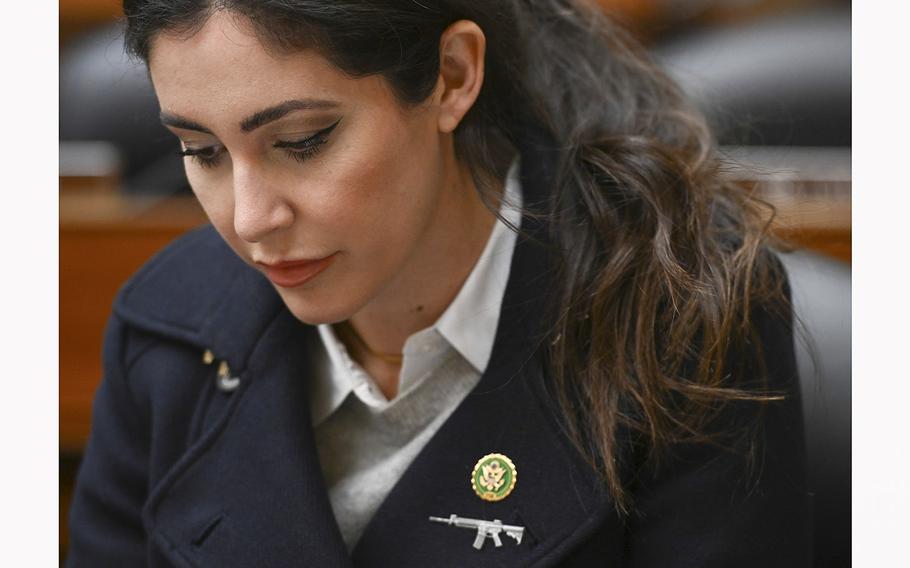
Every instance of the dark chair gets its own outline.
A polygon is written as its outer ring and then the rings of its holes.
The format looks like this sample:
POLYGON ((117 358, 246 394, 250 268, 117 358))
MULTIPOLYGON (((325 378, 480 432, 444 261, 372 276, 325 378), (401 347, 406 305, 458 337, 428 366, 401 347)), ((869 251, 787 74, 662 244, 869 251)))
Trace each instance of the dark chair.
MULTIPOLYGON (((772 17, 756 22, 709 31, 695 30, 668 40, 654 49, 655 55, 698 107, 707 115, 722 145, 739 145, 850 147, 851 143, 851 14, 849 6, 827 7, 772 17)), ((809 464, 809 484, 814 497, 814 539, 815 567, 833 568, 851 565, 851 280, 850 266, 806 251, 780 255, 791 280, 795 313, 802 325, 796 328, 797 355, 803 400, 809 464)))
POLYGON ((662 43, 653 50, 658 59, 708 117, 722 145, 808 146, 851 146, 851 84, 851 13, 848 5, 835 7, 827 6, 807 11, 784 14, 749 23, 711 30, 695 29, 662 43))
POLYGON ((796 330, 797 357, 803 400, 809 464, 809 485, 814 497, 815 525, 815 567, 835 568, 851 565, 851 275, 849 265, 807 252, 794 252, 780 255, 790 279, 795 314, 798 319, 796 330))
POLYGON ((162 126, 158 118, 159 108, 145 65, 129 58, 124 54, 123 25, 118 23, 93 30, 69 43, 61 54, 59 84, 60 140, 64 142, 108 142, 116 149, 121 166, 122 188, 129 193, 170 193, 189 192, 181 158, 177 156, 178 140, 162 126))

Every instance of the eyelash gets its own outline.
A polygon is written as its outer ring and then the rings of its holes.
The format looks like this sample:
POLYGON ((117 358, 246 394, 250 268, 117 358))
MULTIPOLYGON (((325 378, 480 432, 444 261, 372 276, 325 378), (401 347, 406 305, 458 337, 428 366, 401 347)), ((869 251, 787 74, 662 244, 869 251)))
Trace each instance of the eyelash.
MULTIPOLYGON (((340 118, 335 123, 311 136, 301 140, 293 141, 278 141, 273 144, 273 148, 284 149, 287 156, 299 162, 303 162, 319 153, 323 145, 328 142, 327 136, 331 133, 340 122, 340 118)), ((199 148, 184 148, 177 152, 180 157, 191 157, 198 166, 205 168, 212 168, 218 165, 223 148, 220 144, 199 148)))

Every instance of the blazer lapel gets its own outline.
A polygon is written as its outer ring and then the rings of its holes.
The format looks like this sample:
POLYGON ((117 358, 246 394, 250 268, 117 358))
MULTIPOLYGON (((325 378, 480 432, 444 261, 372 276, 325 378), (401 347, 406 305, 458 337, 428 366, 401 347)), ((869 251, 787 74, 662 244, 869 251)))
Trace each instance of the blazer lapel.
MULTIPOLYGON (((530 236, 519 235, 490 363, 479 384, 448 419, 403 475, 371 520, 352 554, 356 566, 533 566, 554 565, 578 544, 600 530, 622 535, 621 523, 603 484, 566 439, 552 396, 548 395, 540 345, 546 336, 544 310, 551 304, 555 265, 546 244, 545 226, 525 217, 522 227, 530 236), (512 493, 499 502, 485 502, 474 493, 470 481, 473 467, 480 458, 492 452, 506 454, 516 465, 517 483, 512 493), (477 532, 429 521, 429 516, 446 517, 453 515, 525 526, 525 536, 520 544, 503 534, 501 548, 488 539, 478 551, 472 545, 477 532)), ((527 204, 535 195, 533 178, 522 180, 527 204)), ((612 550, 622 550, 613 542, 612 550)))
POLYGON ((240 376, 241 385, 220 421, 199 440, 156 487, 145 508, 144 519, 150 535, 176 565, 230 567, 311 565, 344 567, 351 563, 332 512, 315 449, 306 394, 305 334, 312 332, 283 309, 266 329, 240 376))
POLYGON ((616 526, 607 532, 622 535, 622 527, 602 487, 559 436, 555 422, 531 388, 535 371, 528 367, 515 376, 499 366, 485 376, 476 392, 466 398, 401 478, 369 524, 353 553, 354 564, 361 567, 380 566, 533 566, 554 565, 574 547, 610 522, 616 526), (493 451, 507 455, 516 465, 517 483, 512 493, 500 502, 485 502, 474 494, 469 478, 477 460, 493 451), (453 514, 474 519, 495 520, 526 527, 521 544, 502 534, 501 548, 488 539, 478 551, 472 545, 477 532, 431 522, 428 516, 447 517, 453 514), (498 387, 485 389, 494 382, 498 387))

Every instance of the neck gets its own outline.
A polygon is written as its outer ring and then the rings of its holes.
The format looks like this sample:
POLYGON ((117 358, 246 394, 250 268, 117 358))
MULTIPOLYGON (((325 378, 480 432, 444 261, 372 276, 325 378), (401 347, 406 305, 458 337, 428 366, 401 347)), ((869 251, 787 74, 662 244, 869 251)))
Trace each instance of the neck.
POLYGON ((430 224, 418 248, 395 278, 368 304, 350 318, 349 323, 368 347, 359 349, 352 345, 354 352, 366 359, 358 361, 379 368, 390 361, 381 361, 369 351, 392 355, 402 353, 404 344, 409 336, 434 324, 455 298, 477 261, 490 235, 496 218, 483 204, 479 197, 471 175, 466 170, 455 169, 445 183, 434 220, 430 224))

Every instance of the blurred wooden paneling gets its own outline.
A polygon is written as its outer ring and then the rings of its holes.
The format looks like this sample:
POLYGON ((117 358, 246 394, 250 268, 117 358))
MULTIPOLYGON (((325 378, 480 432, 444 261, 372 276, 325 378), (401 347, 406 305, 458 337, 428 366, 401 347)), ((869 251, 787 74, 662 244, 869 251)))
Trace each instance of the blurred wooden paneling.
POLYGON ((700 25, 732 25, 795 11, 823 4, 831 4, 832 0, 758 0, 733 2, 728 0, 687 0, 683 2, 676 0, 587 0, 593 2, 614 20, 620 23, 645 43, 655 40, 662 36, 700 25))
POLYGON ((700 17, 701 22, 712 25, 725 25, 741 23, 766 17, 779 15, 825 4, 837 4, 829 0, 756 0, 749 2, 740 2, 718 1, 710 2, 708 7, 700 17))
POLYGON ((727 163, 730 177, 743 183, 753 191, 756 196, 773 205, 776 210, 772 226, 775 235, 795 246, 820 252, 847 262, 851 262, 852 216, 852 153, 849 147, 725 147, 720 150, 727 163))
POLYGON ((91 28, 114 21, 122 17, 122 0, 59 0, 59 28, 60 46, 65 45, 70 39, 91 28))
POLYGON ((652 24, 660 19, 664 10, 660 0, 595 0, 596 4, 609 16, 631 28, 638 29, 652 24))
POLYGON ((815 251, 849 263, 852 259, 852 230, 851 226, 852 206, 850 193, 821 196, 801 196, 793 197, 771 196, 766 198, 777 210, 773 225, 774 235, 796 247, 815 251))
MULTIPOLYGON (((694 15, 698 22, 714 24, 727 24, 741 22, 810 6, 831 3, 830 0, 757 0, 749 2, 734 2, 715 0, 690 0, 686 2, 663 0, 588 0, 634 31, 646 37, 653 35, 658 27, 670 32, 676 25, 686 25, 694 15)), ((122 2, 118 0, 60 0, 59 23, 61 46, 80 33, 93 27, 114 21, 122 17, 122 2)))

